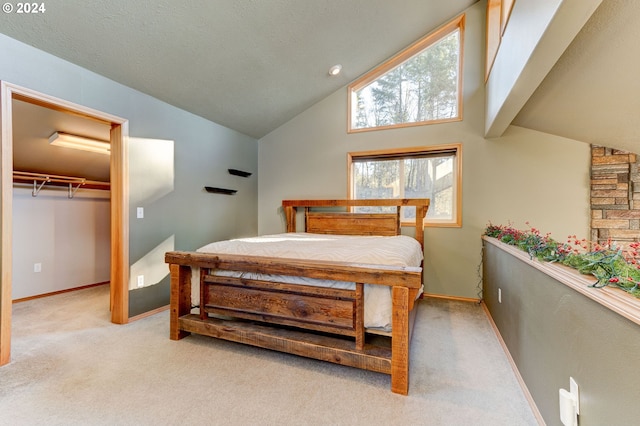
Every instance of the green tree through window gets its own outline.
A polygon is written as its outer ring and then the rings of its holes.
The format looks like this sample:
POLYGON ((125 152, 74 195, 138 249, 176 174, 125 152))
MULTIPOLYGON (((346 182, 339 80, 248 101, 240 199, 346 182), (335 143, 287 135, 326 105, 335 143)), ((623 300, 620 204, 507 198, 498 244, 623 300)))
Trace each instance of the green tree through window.
MULTIPOLYGON (((419 148, 350 153, 348 159, 350 170, 349 197, 356 199, 404 198, 427 198, 431 200, 426 219, 427 224, 438 226, 460 226, 460 206, 461 144, 450 144, 419 148)), ((415 218, 415 208, 402 207, 402 222, 408 222, 415 218)), ((383 211, 376 207, 356 208, 360 212, 383 211)))
POLYGON ((419 41, 349 86, 350 106, 350 130, 355 131, 383 127, 394 127, 460 119, 461 63, 462 39, 464 15, 453 21, 434 33, 419 41))

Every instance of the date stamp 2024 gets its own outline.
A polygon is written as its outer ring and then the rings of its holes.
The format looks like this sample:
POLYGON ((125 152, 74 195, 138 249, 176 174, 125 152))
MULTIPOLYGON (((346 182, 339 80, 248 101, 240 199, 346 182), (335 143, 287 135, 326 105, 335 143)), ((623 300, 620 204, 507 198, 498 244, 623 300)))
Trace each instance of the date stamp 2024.
POLYGON ((2 6, 2 11, 6 14, 42 14, 46 12, 45 2, 33 2, 29 3, 17 2, 18 3, 5 2, 2 6))

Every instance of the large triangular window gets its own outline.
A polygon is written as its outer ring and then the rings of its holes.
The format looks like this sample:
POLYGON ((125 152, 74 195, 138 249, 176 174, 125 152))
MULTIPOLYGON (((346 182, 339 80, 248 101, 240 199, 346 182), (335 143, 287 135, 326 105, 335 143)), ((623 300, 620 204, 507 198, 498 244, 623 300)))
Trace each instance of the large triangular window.
POLYGON ((349 104, 348 132, 419 125, 462 120, 461 90, 462 74, 462 45, 464 25, 464 15, 462 15, 418 41, 348 86, 349 104))

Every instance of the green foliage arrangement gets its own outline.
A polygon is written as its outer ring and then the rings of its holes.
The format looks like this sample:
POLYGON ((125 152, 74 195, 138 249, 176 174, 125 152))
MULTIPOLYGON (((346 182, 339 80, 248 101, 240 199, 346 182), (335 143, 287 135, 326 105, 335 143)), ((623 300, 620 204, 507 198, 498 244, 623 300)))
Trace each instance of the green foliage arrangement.
POLYGON ((484 235, 495 238, 504 243, 515 246, 529 254, 532 259, 536 258, 543 261, 559 263, 574 268, 583 274, 592 275, 598 280, 591 287, 599 288, 607 286, 617 287, 635 296, 640 298, 640 242, 629 243, 626 247, 620 246, 610 240, 603 244, 589 242, 584 239, 580 240, 574 235, 568 237, 566 242, 559 242, 551 238, 549 233, 542 235, 538 229, 531 227, 526 230, 520 230, 510 226, 488 224, 484 235))

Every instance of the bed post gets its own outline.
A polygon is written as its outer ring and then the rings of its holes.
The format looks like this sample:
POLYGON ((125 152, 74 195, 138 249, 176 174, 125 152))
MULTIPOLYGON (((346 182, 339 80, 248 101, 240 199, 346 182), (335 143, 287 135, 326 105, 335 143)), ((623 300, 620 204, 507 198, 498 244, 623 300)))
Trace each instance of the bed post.
POLYGON ((364 283, 356 283, 355 312, 355 344, 356 350, 361 351, 364 349, 365 339, 364 314, 364 283))
POLYGON ((191 333, 180 330, 179 323, 179 318, 190 313, 191 309, 191 267, 177 264, 170 264, 170 340, 179 340, 189 335, 191 333))
POLYGON ((392 338, 391 343, 392 347, 391 368, 391 388, 392 392, 404 395, 408 395, 409 375, 409 292, 409 288, 395 285, 392 289, 392 338))
POLYGON ((420 244, 424 250, 424 219, 426 215, 428 206, 429 205, 425 206, 420 205, 416 206, 415 233, 415 238, 420 244))
POLYGON ((297 213, 296 207, 292 206, 286 206, 284 207, 287 224, 287 232, 296 232, 296 211, 297 213))

